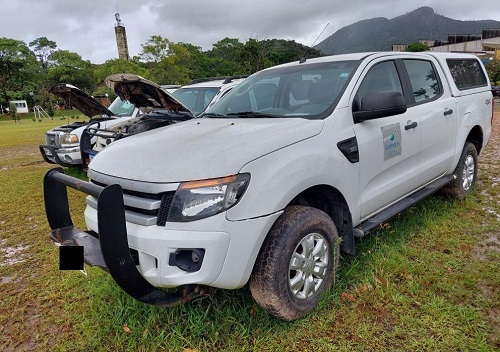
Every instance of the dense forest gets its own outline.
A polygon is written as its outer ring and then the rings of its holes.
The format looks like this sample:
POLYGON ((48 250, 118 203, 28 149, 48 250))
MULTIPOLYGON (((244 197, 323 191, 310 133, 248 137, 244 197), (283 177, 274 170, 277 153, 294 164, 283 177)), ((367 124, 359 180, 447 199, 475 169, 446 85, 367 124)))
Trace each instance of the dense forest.
POLYGON ((225 38, 214 44, 211 50, 204 51, 199 47, 186 43, 175 43, 158 35, 153 35, 147 42, 141 45, 141 52, 130 60, 111 59, 100 65, 95 65, 88 61, 83 60, 79 54, 58 48, 56 43, 45 37, 40 37, 28 43, 10 38, 0 38, 0 105, 7 106, 10 100, 25 99, 30 107, 34 105, 46 106, 54 97, 49 96, 48 89, 53 85, 59 83, 70 83, 92 95, 100 95, 109 94, 112 98, 115 94, 102 83, 108 75, 116 73, 135 73, 160 84, 185 84, 196 78, 235 75, 248 75, 267 67, 300 59, 304 54, 308 57, 316 57, 320 55, 320 51, 292 41, 276 39, 264 40, 249 39, 245 44, 234 38, 225 38))
MULTIPOLYGON (((140 75, 159 84, 185 84, 196 78, 238 75, 248 75, 268 67, 300 59, 302 56, 317 57, 322 55, 321 51, 289 40, 275 39, 259 40, 250 38, 244 43, 234 38, 225 38, 214 44, 210 50, 204 51, 199 47, 183 42, 174 43, 159 35, 153 35, 147 42, 141 45, 142 51, 130 60, 111 59, 100 65, 93 64, 89 61, 83 60, 79 54, 58 48, 56 43, 45 37, 35 39, 29 43, 9 38, 0 38, 0 107, 8 107, 11 100, 26 99, 29 107, 36 105, 44 107, 53 106, 50 102, 56 99, 48 93, 50 86, 59 83, 69 83, 95 96, 108 94, 112 99, 115 93, 104 85, 104 79, 109 75, 117 73, 132 73, 140 75)), ((492 60, 486 66, 491 82, 500 84, 500 60, 492 60)), ((408 46, 408 51, 423 51, 429 48, 419 43, 408 46)))

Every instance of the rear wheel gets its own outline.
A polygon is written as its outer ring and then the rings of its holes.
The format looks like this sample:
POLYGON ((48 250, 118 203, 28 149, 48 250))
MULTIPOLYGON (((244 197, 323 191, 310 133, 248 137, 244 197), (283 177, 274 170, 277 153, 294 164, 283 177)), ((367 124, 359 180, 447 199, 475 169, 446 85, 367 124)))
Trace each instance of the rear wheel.
POLYGON ((465 143, 460 159, 454 172, 457 178, 445 187, 444 191, 448 195, 455 198, 462 198, 471 193, 476 182, 477 174, 477 152, 475 146, 469 142, 465 143))
POLYGON ((316 306, 321 296, 334 282, 339 258, 339 239, 336 228, 331 218, 321 210, 303 206, 291 206, 286 208, 284 213, 279 217, 264 242, 255 264, 250 281, 250 289, 254 298, 259 305, 270 314, 285 320, 295 320, 305 315, 316 306))

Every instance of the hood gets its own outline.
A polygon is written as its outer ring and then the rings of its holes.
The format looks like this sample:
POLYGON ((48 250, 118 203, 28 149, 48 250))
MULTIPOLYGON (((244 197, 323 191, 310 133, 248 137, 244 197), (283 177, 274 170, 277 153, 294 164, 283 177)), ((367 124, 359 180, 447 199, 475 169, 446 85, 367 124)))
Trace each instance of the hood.
POLYGON ((149 131, 115 142, 97 155, 88 167, 98 173, 125 179, 149 182, 164 183, 220 177, 238 173, 244 165, 262 156, 318 134, 322 128, 325 121, 295 118, 281 119, 264 118, 256 119, 228 119, 200 118, 149 131))
POLYGON ((78 88, 72 85, 63 83, 61 84, 57 84, 50 88, 49 92, 63 99, 68 105, 73 107, 77 109, 90 118, 94 116, 100 115, 101 116, 106 115, 112 117, 114 114, 99 102, 95 99, 84 92, 78 88))
POLYGON ((189 109, 167 91, 155 83, 135 74, 122 73, 108 76, 105 80, 105 84, 110 88, 114 90, 117 95, 123 100, 127 100, 139 108, 161 109, 162 108, 177 112, 182 111, 192 113, 189 109))

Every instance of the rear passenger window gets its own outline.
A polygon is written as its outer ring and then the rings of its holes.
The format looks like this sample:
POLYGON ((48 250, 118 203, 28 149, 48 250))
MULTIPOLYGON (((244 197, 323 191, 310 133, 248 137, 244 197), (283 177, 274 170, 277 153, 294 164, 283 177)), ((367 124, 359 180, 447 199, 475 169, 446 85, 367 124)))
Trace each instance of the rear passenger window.
POLYGON ((432 99, 441 94, 441 91, 437 75, 432 64, 428 61, 410 59, 412 60, 403 60, 407 72, 409 77, 415 101, 416 103, 432 99))
POLYGON ((487 86, 487 81, 486 77, 477 60, 473 59, 448 59, 447 63, 453 78, 456 85, 459 90, 463 90, 470 89, 478 87, 487 86))

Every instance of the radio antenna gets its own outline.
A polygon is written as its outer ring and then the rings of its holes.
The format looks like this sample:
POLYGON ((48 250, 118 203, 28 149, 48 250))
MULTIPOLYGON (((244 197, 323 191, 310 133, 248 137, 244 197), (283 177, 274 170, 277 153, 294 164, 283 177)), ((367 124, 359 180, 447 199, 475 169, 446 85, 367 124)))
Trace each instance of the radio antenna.
MULTIPOLYGON (((320 33, 316 39, 310 47, 313 47, 316 43, 317 41, 326 29, 328 27, 329 23, 330 22, 328 22, 320 33)), ((308 52, 308 48, 305 53, 301 58, 299 62, 300 63, 304 63, 306 60, 306 56, 308 52)))

